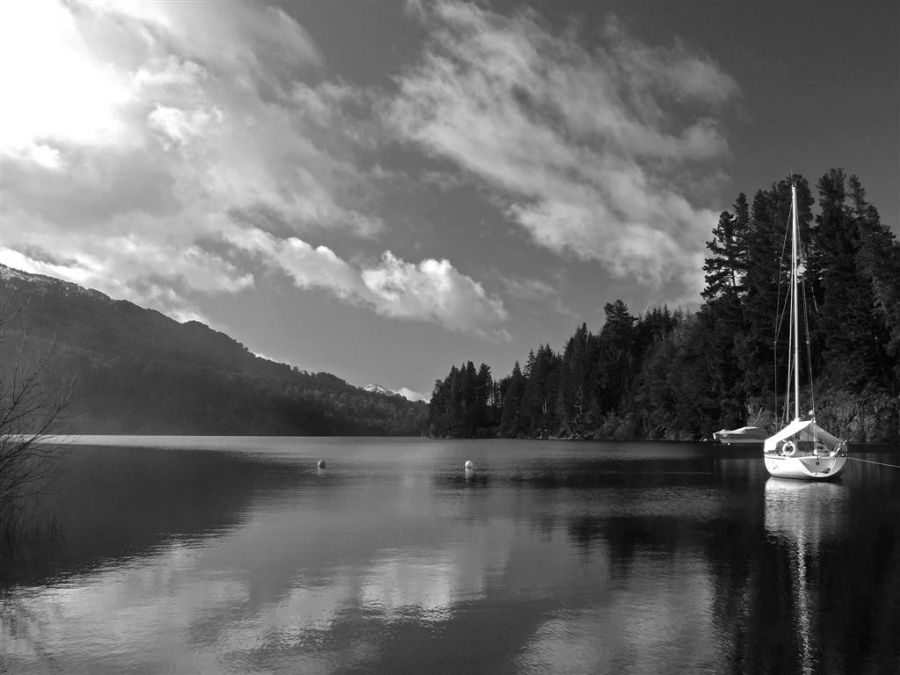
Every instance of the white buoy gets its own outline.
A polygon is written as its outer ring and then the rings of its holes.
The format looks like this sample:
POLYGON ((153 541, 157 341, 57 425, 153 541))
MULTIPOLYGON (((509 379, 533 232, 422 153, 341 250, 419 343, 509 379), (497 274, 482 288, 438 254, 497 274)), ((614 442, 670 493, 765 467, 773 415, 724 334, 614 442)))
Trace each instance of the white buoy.
POLYGON ((466 471, 474 471, 476 467, 474 463, 470 460, 466 461, 464 466, 466 471))
POLYGON ((320 459, 317 463, 317 467, 319 470, 323 470, 326 468, 326 464, 325 460, 320 459))

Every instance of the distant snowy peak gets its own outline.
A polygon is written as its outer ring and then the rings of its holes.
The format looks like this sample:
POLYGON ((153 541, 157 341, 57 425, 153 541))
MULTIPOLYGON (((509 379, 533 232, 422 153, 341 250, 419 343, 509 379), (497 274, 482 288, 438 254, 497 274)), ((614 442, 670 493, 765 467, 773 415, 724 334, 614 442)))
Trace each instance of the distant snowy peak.
POLYGON ((400 396, 411 401, 429 401, 426 395, 411 390, 405 387, 403 387, 396 391, 379 384, 368 384, 362 388, 368 392, 391 396, 400 396))
POLYGON ((363 387, 364 390, 371 393, 375 393, 385 395, 399 395, 398 392, 392 390, 388 388, 378 384, 368 384, 363 387))

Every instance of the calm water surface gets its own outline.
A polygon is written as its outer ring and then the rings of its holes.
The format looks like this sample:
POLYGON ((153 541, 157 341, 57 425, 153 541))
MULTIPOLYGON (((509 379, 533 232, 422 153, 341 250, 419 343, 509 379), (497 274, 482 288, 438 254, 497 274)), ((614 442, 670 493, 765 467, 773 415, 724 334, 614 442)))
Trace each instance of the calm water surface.
MULTIPOLYGON (((234 672, 239 673, 699 673, 900 673, 900 470, 854 461, 838 483, 813 484, 769 479, 758 451, 684 444, 276 438, 82 437, 81 444, 63 447, 55 488, 42 498, 46 536, 4 550, 0 566, 0 670, 18 673, 234 672), (462 469, 467 459, 479 467, 468 476, 462 469)), ((900 465, 898 448, 868 449, 856 456, 900 465)))

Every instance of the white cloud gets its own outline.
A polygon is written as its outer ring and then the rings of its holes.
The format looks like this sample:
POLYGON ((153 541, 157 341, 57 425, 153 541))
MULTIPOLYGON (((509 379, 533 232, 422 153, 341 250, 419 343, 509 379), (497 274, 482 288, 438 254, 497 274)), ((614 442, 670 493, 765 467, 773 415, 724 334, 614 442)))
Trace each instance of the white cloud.
POLYGON ((551 297, 557 293, 557 289, 552 285, 539 279, 533 278, 505 278, 501 280, 507 293, 511 296, 522 300, 535 301, 544 300, 551 297))
POLYGON ((58 170, 63 168, 62 156, 59 150, 47 144, 36 142, 15 152, 18 156, 29 159, 35 164, 43 169, 58 170))
POLYGON ((238 229, 234 228, 224 236, 226 241, 239 250, 259 255, 261 261, 270 267, 285 272, 298 288, 322 288, 330 290, 342 299, 356 299, 360 297, 363 288, 357 271, 328 248, 324 246, 313 247, 304 241, 296 237, 280 239, 258 228, 238 229))
POLYGON ((140 234, 142 220, 137 216, 134 230, 111 234, 107 231, 60 231, 35 216, 17 213, 4 216, 4 244, 0 250, 0 262, 23 271, 53 276, 101 291, 115 298, 128 299, 142 306, 151 306, 182 320, 204 318, 193 306, 192 298, 197 294, 230 294, 251 287, 254 283, 254 275, 239 268, 218 254, 192 242, 189 235, 162 240, 140 234), (18 249, 5 245, 8 230, 18 231, 18 249), (52 239, 55 245, 48 247, 47 241, 52 239))
POLYGON ((628 34, 614 20, 608 24, 601 44, 588 50, 574 33, 556 35, 543 28, 536 13, 525 9, 505 16, 472 4, 441 2, 421 7, 416 13, 430 31, 430 47, 419 63, 397 79, 399 92, 387 115, 398 137, 452 162, 491 185, 507 203, 507 216, 525 228, 540 246, 585 260, 599 260, 612 274, 632 276, 657 289, 674 281, 696 287, 697 281, 692 254, 716 217, 713 211, 690 204, 682 193, 690 190, 685 167, 699 168, 727 153, 727 145, 712 114, 737 94, 736 82, 713 63, 678 44, 672 47, 649 47, 628 34))
POLYGON ((250 260, 283 270, 298 288, 325 288, 343 301, 367 307, 386 317, 431 321, 454 330, 494 335, 506 315, 501 302, 445 260, 425 260, 414 266, 386 252, 380 262, 361 269, 338 257, 328 246, 309 246, 305 238, 336 231, 368 239, 384 231, 384 222, 367 208, 374 185, 387 173, 361 169, 360 153, 371 149, 373 94, 338 82, 308 83, 303 77, 322 68, 321 53, 302 27, 278 8, 248 3, 83 2, 65 5, 42 0, 35 5, 6 3, 8 36, 24 30, 31 36, 8 44, 3 60, 11 75, 1 151, 7 159, 3 211, 6 258, 29 270, 47 272, 186 317, 196 294, 236 293, 256 283, 250 260), (36 98, 29 89, 46 75, 47 85, 36 98), (222 248, 255 255, 223 258, 222 248), (36 64, 36 71, 13 67, 23 60, 36 64))
POLYGON ((209 73, 202 65, 190 60, 182 60, 172 53, 164 56, 152 57, 142 66, 137 70, 132 82, 137 89, 150 88, 157 90, 167 87, 197 86, 209 78, 209 73))
POLYGON ((403 261, 387 250, 377 264, 355 267, 324 246, 314 247, 296 237, 280 239, 257 228, 235 229, 226 235, 227 241, 238 250, 259 255, 264 263, 287 274, 298 288, 323 288, 345 301, 367 307, 384 316, 401 319, 430 321, 453 331, 473 333, 496 339, 507 339, 507 335, 500 327, 508 316, 501 300, 488 294, 479 283, 455 269, 448 260, 425 259, 417 265, 403 261))
POLYGON ((482 331, 482 326, 496 326, 508 317, 500 300, 487 294, 479 283, 457 271, 448 260, 425 259, 417 265, 402 261, 388 251, 384 253, 379 265, 361 270, 362 279, 374 302, 377 311, 388 316, 403 318, 427 317, 452 329, 482 331))
MULTIPOLYGON (((222 112, 218 108, 206 109, 201 108, 189 111, 158 104, 148 116, 148 123, 150 128, 158 130, 169 140, 178 145, 185 145, 192 139, 201 137, 209 132, 211 126, 223 120, 222 112)), ((169 145, 164 143, 168 149, 169 145)))
POLYGON ((400 387, 397 391, 398 394, 410 401, 416 402, 418 401, 429 402, 430 398, 430 394, 423 393, 414 391, 405 387, 400 387))
POLYGON ((728 150, 715 114, 737 94, 735 82, 712 62, 679 43, 667 48, 646 46, 610 21, 598 49, 583 47, 575 33, 555 34, 543 28, 535 12, 510 9, 510 17, 471 4, 444 2, 419 6, 408 13, 425 24, 430 38, 421 59, 397 78, 395 90, 356 86, 326 75, 323 54, 303 27, 281 9, 258 2, 0 2, 0 65, 5 103, 0 107, 0 145, 4 174, 2 207, 4 256, 89 286, 187 317, 200 294, 237 293, 256 283, 260 264, 284 271, 298 288, 325 288, 338 298, 395 319, 428 321, 452 329, 503 339, 507 312, 501 300, 438 253, 414 263, 401 260, 381 213, 396 172, 384 144, 400 140, 446 162, 425 167, 422 175, 447 177, 450 164, 466 169, 465 178, 486 184, 505 215, 546 249, 587 261, 599 261, 612 272, 658 288, 699 276, 695 248, 717 217, 684 198, 688 175, 697 175, 728 150))
POLYGON ((28 1, 0 3, 0 79, 4 101, 0 109, 0 152, 9 156, 28 157, 30 148, 37 144, 55 142, 108 146, 128 141, 118 111, 130 98, 126 75, 115 71, 97 58, 79 29, 78 17, 67 7, 49 0, 28 1))
POLYGON ((207 64, 210 70, 233 78, 238 86, 256 90, 267 87, 274 88, 271 94, 276 95, 301 72, 321 65, 321 55, 314 41, 300 25, 279 8, 261 3, 247 2, 212 3, 202 2, 147 2, 143 0, 123 0, 97 1, 85 0, 78 9, 99 21, 108 16, 112 23, 128 25, 130 32, 137 26, 141 40, 132 42, 136 49, 143 43, 153 45, 164 41, 168 50, 207 64))
MULTIPOLYGON (((3 248, 31 270, 43 269, 116 295, 185 315, 190 312, 190 293, 235 293, 253 284, 253 273, 212 253, 221 231, 236 214, 266 212, 287 233, 340 231, 356 237, 372 237, 385 229, 380 217, 365 210, 371 176, 358 168, 353 129, 341 128, 340 105, 355 105, 355 92, 338 84, 306 85, 299 79, 322 68, 320 52, 303 28, 278 8, 253 3, 35 2, 0 3, 0 49, 4 102, 0 109, 0 153, 4 161, 3 248), (306 108, 294 98, 297 86, 304 87, 306 108), (75 263, 47 268, 46 262, 63 258, 75 263), (339 111, 324 120, 323 110, 339 111)), ((298 259, 305 252, 284 250, 298 259)))

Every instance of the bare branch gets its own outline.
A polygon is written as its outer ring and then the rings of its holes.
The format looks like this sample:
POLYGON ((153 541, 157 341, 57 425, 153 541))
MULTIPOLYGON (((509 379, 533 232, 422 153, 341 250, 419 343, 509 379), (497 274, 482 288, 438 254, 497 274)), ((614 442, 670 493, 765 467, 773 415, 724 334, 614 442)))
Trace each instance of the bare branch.
POLYGON ((44 346, 33 344, 24 330, 14 332, 9 330, 10 320, 19 314, 20 310, 10 313, 0 312, 0 517, 6 530, 15 521, 22 503, 45 488, 54 469, 54 448, 46 443, 46 438, 52 426, 63 414, 74 384, 71 378, 60 380, 51 372, 55 345, 44 346))

